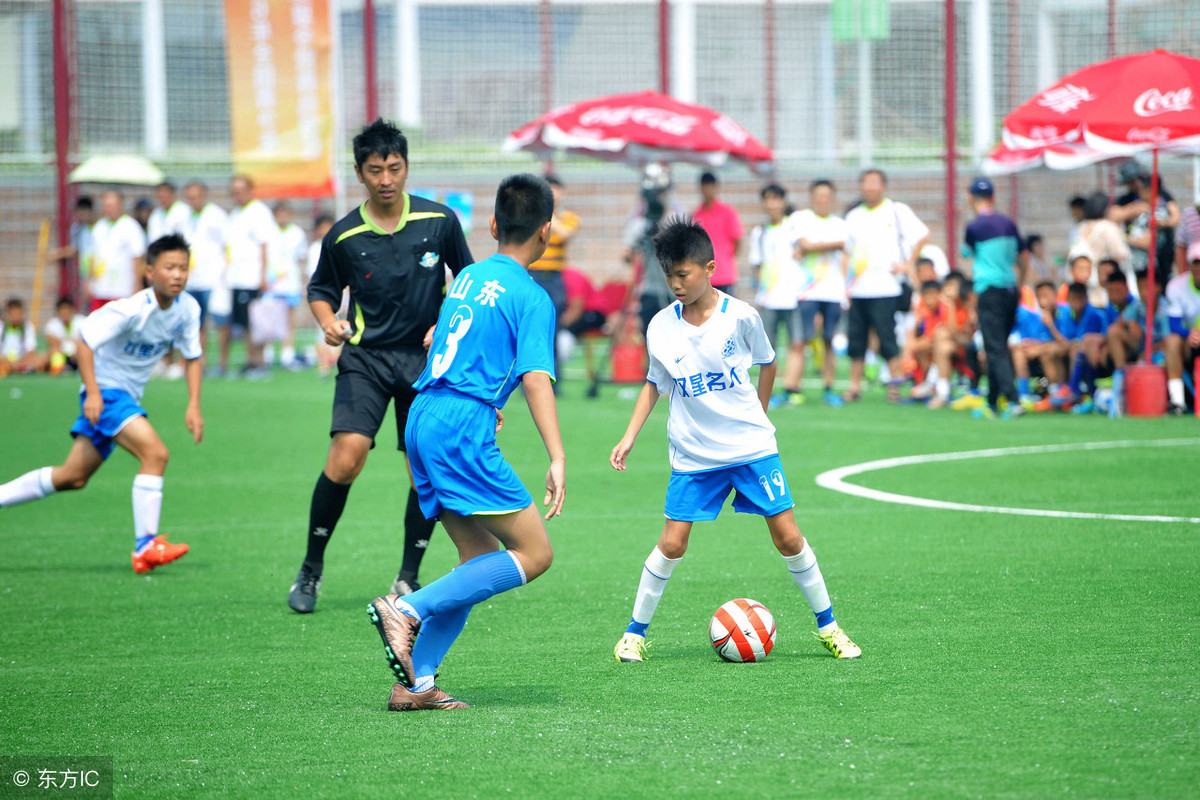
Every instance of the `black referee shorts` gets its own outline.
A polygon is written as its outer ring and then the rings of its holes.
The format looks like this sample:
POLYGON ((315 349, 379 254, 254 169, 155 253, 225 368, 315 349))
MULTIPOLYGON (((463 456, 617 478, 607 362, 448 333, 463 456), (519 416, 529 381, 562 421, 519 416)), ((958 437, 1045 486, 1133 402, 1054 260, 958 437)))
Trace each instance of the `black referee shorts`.
POLYGON ((405 451, 405 429, 410 407, 417 395, 412 387, 426 365, 426 352, 422 347, 399 349, 374 349, 345 344, 338 362, 330 436, 340 432, 360 433, 370 438, 374 447, 374 440, 386 413, 389 402, 394 400, 399 450, 405 451))

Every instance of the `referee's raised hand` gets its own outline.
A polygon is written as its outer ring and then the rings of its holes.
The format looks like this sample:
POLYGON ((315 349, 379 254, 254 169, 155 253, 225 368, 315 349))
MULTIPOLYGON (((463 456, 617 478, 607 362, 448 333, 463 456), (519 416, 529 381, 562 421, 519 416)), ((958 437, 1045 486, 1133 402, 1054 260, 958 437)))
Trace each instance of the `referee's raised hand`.
POLYGON ((352 327, 349 321, 335 318, 327 324, 323 326, 326 344, 332 347, 337 347, 342 345, 352 337, 353 333, 352 327))

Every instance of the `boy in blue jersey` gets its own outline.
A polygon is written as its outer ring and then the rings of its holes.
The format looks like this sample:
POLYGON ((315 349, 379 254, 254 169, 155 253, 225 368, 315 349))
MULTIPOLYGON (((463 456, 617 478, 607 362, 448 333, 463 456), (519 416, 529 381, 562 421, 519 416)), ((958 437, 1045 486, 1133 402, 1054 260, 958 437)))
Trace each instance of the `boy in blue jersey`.
MULTIPOLYGON (((1059 351, 1065 355, 1070 373, 1067 383, 1047 399, 1053 408, 1068 409, 1080 401, 1085 393, 1090 395, 1094 372, 1084 352, 1084 339, 1090 334, 1105 334, 1106 328, 1103 312, 1088 302, 1088 288, 1086 284, 1077 282, 1069 285, 1066 304, 1059 307, 1055 323, 1061 339, 1056 338, 1059 344, 1059 351)), ((1038 410, 1045 410, 1040 404, 1038 410)))
POLYGON ((670 220, 654 239, 656 256, 678 301, 657 313, 646 330, 650 367, 627 430, 610 454, 610 464, 619 471, 626 470, 626 458, 660 394, 671 394, 668 427, 672 472, 667 491, 664 530, 643 568, 630 625, 613 650, 617 661, 642 662, 645 656, 644 637, 669 578, 686 551, 693 521, 715 520, 732 489, 734 510, 764 516, 774 543, 816 617, 820 642, 837 658, 857 658, 862 652, 838 626, 816 558, 796 525, 792 499, 775 443, 775 430, 766 413, 776 372, 775 354, 758 314, 751 306, 714 288, 710 281, 715 268, 713 245, 704 229, 692 219, 670 220), (757 391, 750 383, 749 368, 760 365, 757 391))
POLYGON ((389 711, 467 708, 434 685, 435 671, 464 626, 472 605, 531 581, 549 569, 553 554, 543 521, 530 496, 496 446, 495 435, 502 423, 500 409, 520 384, 550 459, 544 502, 547 520, 561 513, 565 490, 565 462, 553 392, 555 309, 547 293, 527 274, 527 266, 542 256, 548 243, 554 202, 549 183, 533 175, 513 175, 501 182, 490 230, 499 243, 497 255, 463 269, 451 285, 434 330, 428 363, 415 386, 419 394, 410 411, 405 436, 421 510, 428 518, 439 518, 462 559, 453 572, 411 594, 382 596, 371 603, 368 611, 384 642, 388 661, 400 681, 392 688, 389 711))
POLYGON ((42 467, 0 486, 0 508, 43 498, 56 492, 82 489, 110 455, 115 443, 140 460, 132 491, 135 537, 132 565, 136 573, 145 573, 187 554, 187 544, 169 542, 158 531, 168 450, 141 408, 142 394, 154 366, 176 346, 187 360, 186 375, 189 398, 184 421, 196 444, 203 436, 203 420, 200 409, 202 366, 199 334, 200 310, 197 301, 183 291, 188 275, 190 254, 186 240, 175 234, 157 239, 147 250, 145 275, 151 286, 129 297, 108 303, 82 321, 77 355, 81 386, 80 397, 81 413, 69 431, 74 441, 64 462, 58 467, 42 467))
POLYGON ((1061 350, 1062 346, 1056 339, 1062 338, 1055 324, 1057 309, 1055 285, 1049 281, 1042 281, 1035 286, 1036 309, 1023 306, 1018 307, 1017 321, 1014 331, 1015 340, 1010 346, 1016 377, 1018 393, 1023 404, 1037 402, 1036 396, 1031 393, 1030 382, 1031 374, 1030 363, 1036 362, 1047 381, 1052 394, 1057 391, 1065 376, 1065 364, 1061 350))

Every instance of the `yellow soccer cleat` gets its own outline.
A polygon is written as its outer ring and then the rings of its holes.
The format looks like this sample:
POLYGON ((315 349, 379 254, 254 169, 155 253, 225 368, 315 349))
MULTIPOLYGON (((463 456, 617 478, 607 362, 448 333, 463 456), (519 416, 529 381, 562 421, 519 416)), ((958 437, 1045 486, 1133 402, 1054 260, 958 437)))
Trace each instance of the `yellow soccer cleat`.
POLYGON ((862 651, 844 632, 839 626, 823 633, 819 632, 813 633, 834 657, 840 659, 851 659, 860 657, 862 651))
POLYGON ((644 662, 646 645, 643 636, 637 634, 626 632, 615 646, 614 655, 617 661, 624 662, 644 662))

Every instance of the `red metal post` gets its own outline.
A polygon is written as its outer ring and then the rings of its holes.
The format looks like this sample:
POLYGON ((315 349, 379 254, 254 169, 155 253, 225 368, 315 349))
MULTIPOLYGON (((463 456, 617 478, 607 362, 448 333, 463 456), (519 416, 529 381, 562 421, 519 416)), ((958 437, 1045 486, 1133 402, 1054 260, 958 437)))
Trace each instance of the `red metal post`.
MULTIPOLYGON (((69 0, 54 0, 52 14, 55 139, 57 239, 59 247, 67 245, 70 239, 71 217, 70 213, 71 197, 71 188, 68 182, 72 137, 71 102, 72 77, 71 73, 70 18, 69 0)), ((74 296, 78 290, 79 269, 73 269, 70 259, 64 259, 59 263, 58 292, 59 296, 74 296)))
POLYGON ((775 29, 775 5, 774 0, 765 0, 764 10, 765 66, 765 97, 767 120, 767 146, 774 152, 776 145, 776 113, 777 109, 775 48, 776 44, 775 29))
POLYGON ((945 186, 944 190, 945 218, 947 243, 946 252, 951 268, 956 266, 957 239, 956 218, 957 190, 956 159, 956 17, 955 0, 945 0, 945 18, 946 36, 944 69, 945 115, 945 186))
MULTIPOLYGON (((1146 306, 1146 335, 1145 356, 1147 365, 1152 363, 1153 352, 1153 337, 1155 305, 1157 298, 1157 294, 1155 277, 1157 245, 1157 208, 1159 184, 1159 153, 1157 147, 1153 151, 1153 162, 1151 196, 1151 211, 1149 233, 1148 260, 1147 266, 1149 297, 1142 299, 1146 306)), ((1170 266, 1166 265, 1166 269, 1170 270, 1170 266)))
POLYGON ((664 94, 670 94, 670 9, 668 0, 659 0, 659 85, 659 91, 664 94))
POLYGON ((373 0, 363 0, 363 40, 365 107, 365 115, 368 122, 375 120, 378 116, 378 89, 376 75, 375 43, 376 38, 374 5, 373 0))

